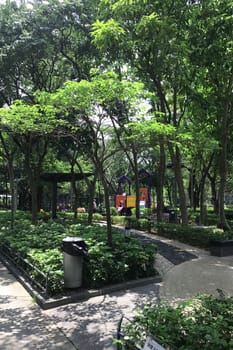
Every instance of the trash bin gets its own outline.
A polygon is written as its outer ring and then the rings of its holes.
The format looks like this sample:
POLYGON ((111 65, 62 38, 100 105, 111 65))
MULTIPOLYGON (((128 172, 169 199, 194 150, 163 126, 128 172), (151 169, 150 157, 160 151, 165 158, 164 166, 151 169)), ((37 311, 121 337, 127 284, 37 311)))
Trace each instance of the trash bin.
POLYGON ((176 210, 170 210, 169 215, 169 223, 177 223, 177 215, 175 211, 176 210))
POLYGON ((171 223, 177 223, 178 219, 177 214, 174 208, 173 208, 169 206, 168 207, 164 207, 164 213, 167 214, 168 214, 168 222, 171 223))
POLYGON ((88 251, 87 246, 83 239, 79 237, 65 237, 62 242, 63 259, 64 267, 64 284, 65 288, 76 288, 82 286, 83 259, 88 256, 88 251))

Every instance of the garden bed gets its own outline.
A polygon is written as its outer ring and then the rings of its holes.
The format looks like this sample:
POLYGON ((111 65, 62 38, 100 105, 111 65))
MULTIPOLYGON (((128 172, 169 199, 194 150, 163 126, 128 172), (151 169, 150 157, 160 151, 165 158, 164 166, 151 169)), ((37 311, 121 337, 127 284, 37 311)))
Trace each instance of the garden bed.
POLYGON ((229 256, 233 255, 233 240, 216 240, 210 242, 210 251, 211 255, 220 257, 229 256))
POLYGON ((127 237, 121 232, 114 230, 113 235, 113 250, 108 246, 106 228, 95 225, 78 224, 77 222, 67 221, 63 223, 55 222, 42 223, 37 226, 30 225, 28 222, 18 221, 14 230, 10 230, 8 225, 1 226, 0 235, 0 242, 3 252, 7 248, 10 252, 11 257, 19 267, 23 261, 29 264, 25 268, 27 274, 38 284, 43 284, 42 278, 44 275, 48 277, 46 281, 46 290, 48 295, 52 296, 64 293, 63 253, 61 248, 62 240, 66 237, 82 237, 88 246, 88 252, 89 258, 84 264, 83 282, 82 287, 86 289, 100 289, 111 285, 153 276, 157 274, 154 268, 154 259, 158 248, 154 245, 143 244, 133 237, 127 237), (20 259, 14 259, 14 255, 20 256, 20 259), (31 269, 32 264, 35 268, 31 269))
POLYGON ((162 280, 160 275, 156 274, 155 276, 133 280, 122 283, 115 284, 97 289, 93 289, 81 288, 63 290, 62 293, 51 296, 43 292, 44 288, 43 289, 39 288, 32 280, 28 278, 28 274, 25 275, 24 271, 14 264, 11 259, 9 259, 4 255, 0 255, 0 260, 17 279, 24 287, 41 308, 45 310, 72 303, 77 302, 88 299, 94 297, 121 290, 124 290, 153 283, 158 283, 162 280))
MULTIPOLYGON (((146 304, 143 309, 138 310, 136 316, 131 320, 121 320, 118 329, 117 349, 142 349, 146 342, 147 335, 155 339, 166 349, 170 349, 209 350, 224 350, 233 348, 232 328, 233 298, 225 296, 221 291, 221 295, 217 297, 207 295, 199 296, 195 299, 179 303, 175 305, 170 305, 166 303, 146 304)), ((152 348, 157 350, 157 347, 152 348)))
POLYGON ((142 218, 138 220, 133 216, 131 217, 114 217, 113 222, 118 225, 119 224, 126 227, 126 228, 139 230, 154 233, 160 236, 171 239, 179 241, 183 243, 192 245, 200 248, 209 249, 212 241, 226 241, 233 240, 233 231, 225 232, 215 226, 209 226, 187 225, 176 224, 163 222, 158 222, 155 220, 151 220, 146 218, 142 218))

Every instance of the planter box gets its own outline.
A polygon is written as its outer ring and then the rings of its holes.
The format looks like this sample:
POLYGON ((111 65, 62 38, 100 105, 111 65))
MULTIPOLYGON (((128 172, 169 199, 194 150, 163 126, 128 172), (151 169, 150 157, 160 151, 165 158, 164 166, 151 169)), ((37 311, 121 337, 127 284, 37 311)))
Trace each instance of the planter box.
POLYGON ((225 256, 229 256, 233 255, 233 240, 223 240, 219 241, 211 241, 210 244, 210 251, 211 255, 222 257, 225 256))

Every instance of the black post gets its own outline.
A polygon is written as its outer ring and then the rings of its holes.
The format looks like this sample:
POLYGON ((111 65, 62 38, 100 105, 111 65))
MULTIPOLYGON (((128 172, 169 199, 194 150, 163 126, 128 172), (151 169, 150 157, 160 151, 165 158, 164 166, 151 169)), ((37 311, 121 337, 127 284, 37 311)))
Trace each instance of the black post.
POLYGON ((51 184, 53 185, 52 192, 52 219, 55 219, 57 216, 57 182, 55 181, 51 184))

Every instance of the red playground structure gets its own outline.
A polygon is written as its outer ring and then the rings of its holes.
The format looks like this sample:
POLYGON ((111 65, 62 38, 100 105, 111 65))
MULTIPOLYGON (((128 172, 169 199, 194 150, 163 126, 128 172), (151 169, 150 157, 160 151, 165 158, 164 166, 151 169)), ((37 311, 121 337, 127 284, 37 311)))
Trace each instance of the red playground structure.
MULTIPOLYGON (((115 196, 115 207, 117 208, 121 215, 131 215, 131 209, 136 207, 136 195, 132 195, 131 192, 131 180, 125 175, 122 176, 117 179, 118 185, 118 187, 117 192, 115 196), (124 182, 128 184, 128 190, 127 192, 123 192, 123 186, 124 182)), ((139 175, 143 175, 142 174, 146 175, 147 183, 147 187, 140 187, 139 190, 139 200, 140 208, 150 208, 151 204, 150 192, 151 186, 151 178, 150 180, 151 175, 144 168, 139 171, 139 175)))

